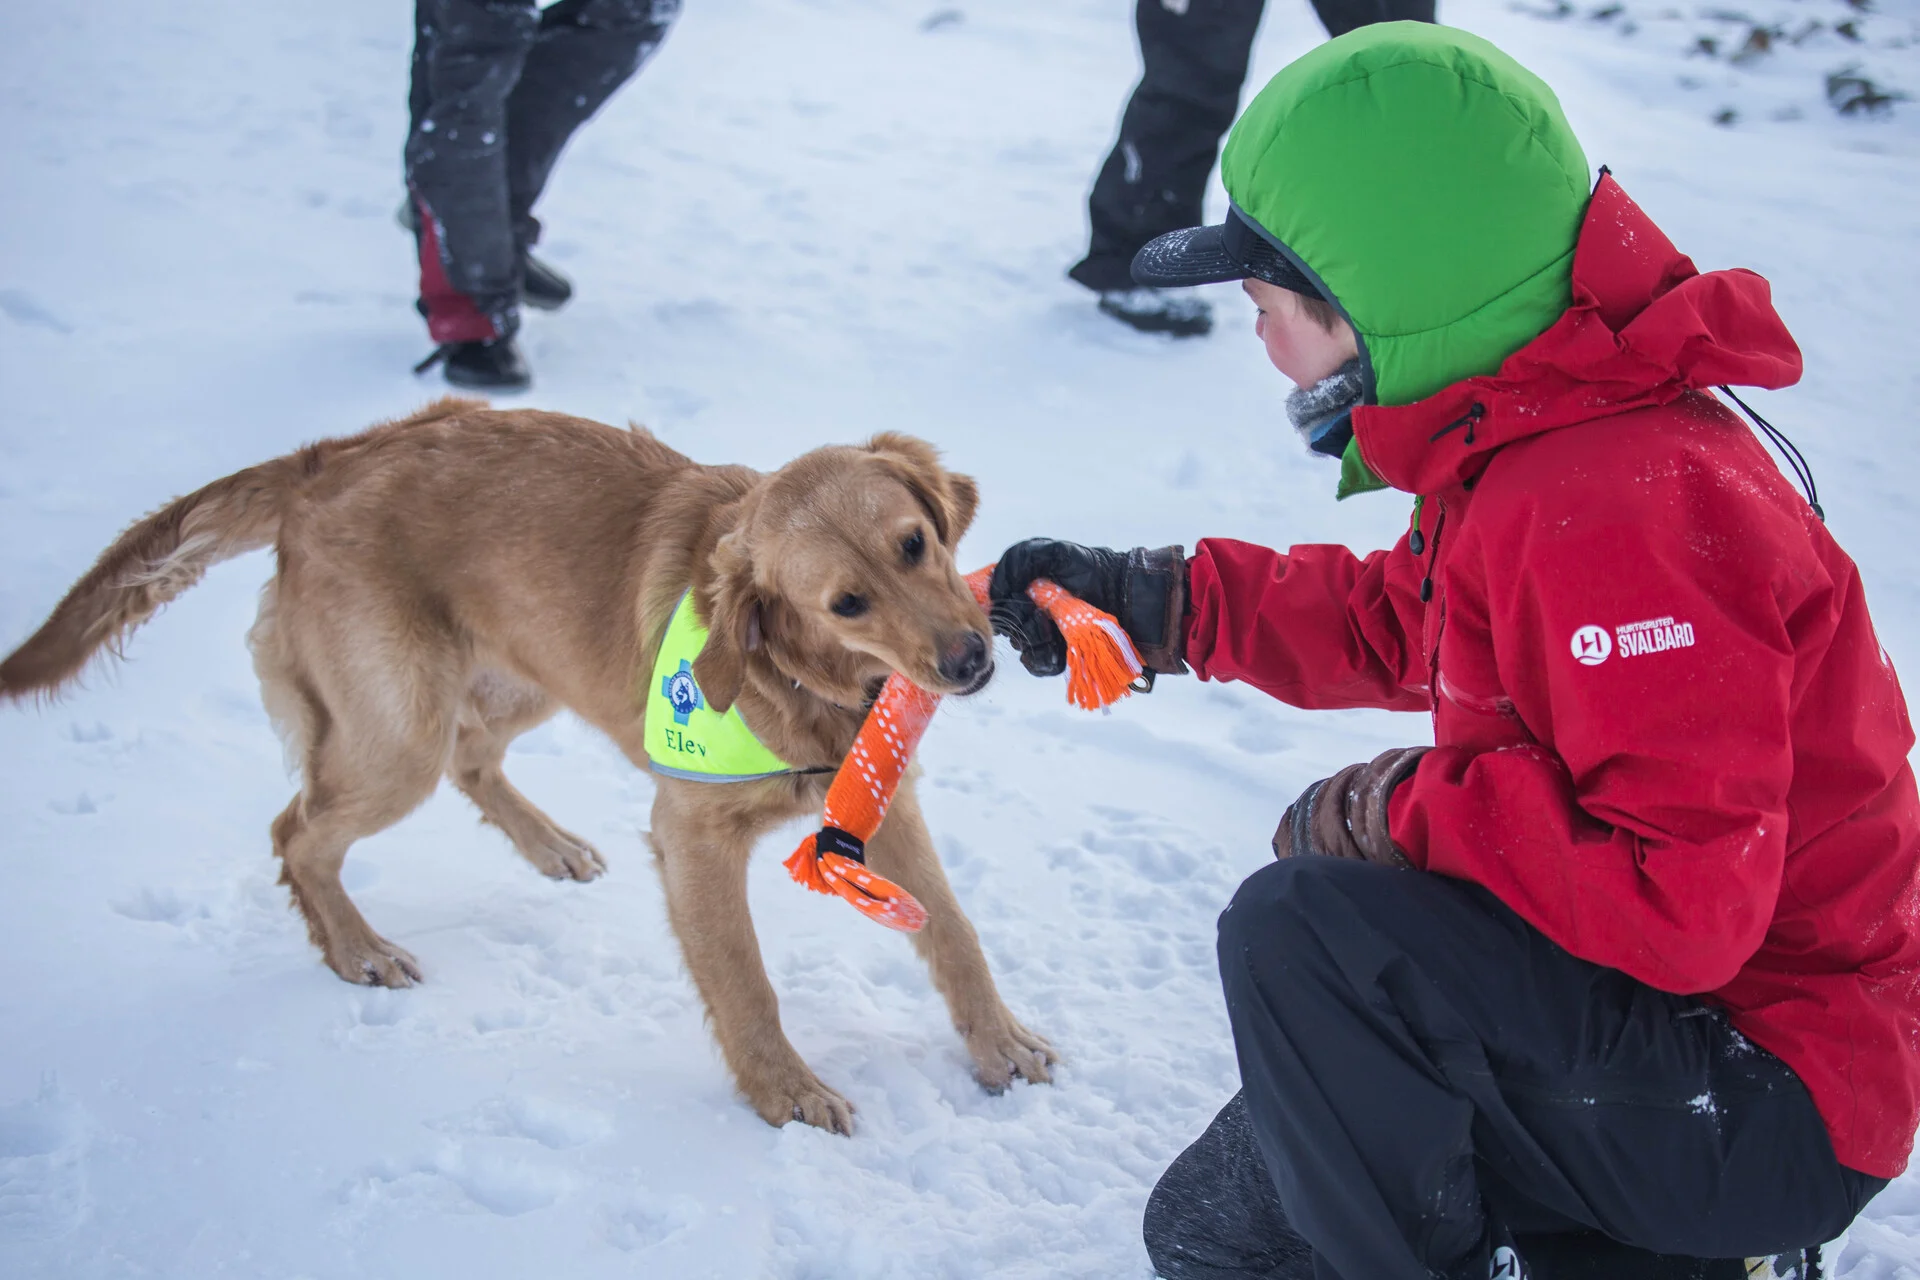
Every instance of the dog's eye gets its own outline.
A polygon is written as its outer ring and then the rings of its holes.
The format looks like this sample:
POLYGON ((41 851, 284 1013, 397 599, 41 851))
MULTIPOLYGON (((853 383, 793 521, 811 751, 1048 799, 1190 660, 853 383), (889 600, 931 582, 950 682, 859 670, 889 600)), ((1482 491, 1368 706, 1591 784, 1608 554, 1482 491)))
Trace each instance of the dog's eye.
POLYGON ((869 605, 864 597, 851 593, 846 593, 835 599, 830 606, 835 615, 847 618, 857 617, 865 613, 869 605))
POLYGON ((925 538, 921 531, 917 530, 902 542, 902 552, 908 565, 917 565, 922 559, 925 549, 925 538))

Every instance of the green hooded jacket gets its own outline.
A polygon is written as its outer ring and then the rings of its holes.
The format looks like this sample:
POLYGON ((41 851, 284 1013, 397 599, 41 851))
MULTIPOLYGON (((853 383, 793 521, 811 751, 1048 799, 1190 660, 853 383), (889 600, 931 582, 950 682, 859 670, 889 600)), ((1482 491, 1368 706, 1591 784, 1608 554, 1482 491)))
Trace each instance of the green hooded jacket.
MULTIPOLYGON (((1586 158, 1549 86, 1493 45, 1464 31, 1431 24, 1399 22, 1366 26, 1317 47, 1276 74, 1237 120, 1224 151, 1221 176, 1235 207, 1320 287, 1356 330, 1372 404, 1412 404, 1464 378, 1494 372, 1505 358, 1549 327, 1569 307, 1573 249, 1592 189, 1586 158)), ((1384 486, 1349 445, 1343 464, 1340 496, 1384 486)))

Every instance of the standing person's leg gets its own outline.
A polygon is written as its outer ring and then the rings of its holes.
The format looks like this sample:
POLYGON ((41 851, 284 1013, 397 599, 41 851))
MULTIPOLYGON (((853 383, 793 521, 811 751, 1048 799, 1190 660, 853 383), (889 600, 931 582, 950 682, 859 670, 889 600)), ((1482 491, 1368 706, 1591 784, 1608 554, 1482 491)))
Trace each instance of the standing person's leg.
POLYGON ((507 172, 508 155, 507 102, 538 31, 538 14, 532 0, 420 0, 419 37, 425 41, 426 94, 406 150, 408 185, 420 217, 421 300, 432 338, 440 344, 488 343, 510 337, 518 327, 519 257, 512 231, 507 172))
POLYGON ((1695 999, 1660 992, 1566 953, 1481 888, 1438 877, 1341 860, 1302 857, 1250 876, 1221 920, 1220 961, 1251 1120, 1286 1216, 1316 1250, 1321 1280, 1426 1280, 1431 1275, 1487 1277, 1492 1253, 1519 1232, 1590 1230, 1640 1249, 1709 1259, 1765 1255, 1816 1244, 1839 1233, 1883 1182, 1839 1165, 1810 1096, 1789 1068, 1733 1031, 1724 1015, 1695 999))
POLYGON ((410 64, 409 91, 409 119, 408 142, 418 129, 421 119, 426 115, 430 100, 428 58, 431 37, 428 32, 429 12, 432 0, 415 0, 415 39, 410 64))
MULTIPOLYGON (((1071 278, 1103 295, 1101 309, 1138 328, 1182 334, 1207 333, 1211 319, 1203 304, 1175 305, 1135 286, 1128 268, 1139 249, 1157 235, 1203 223, 1203 194, 1223 136, 1235 116, 1264 0, 1136 0, 1136 25, 1145 71, 1123 114, 1120 138, 1099 172, 1089 202, 1091 236, 1088 254, 1068 272, 1071 278)), ((1374 22, 1398 20, 1434 21, 1436 0, 1314 0, 1316 11, 1331 37, 1374 22)))
POLYGON ((680 10, 680 0, 561 0, 542 11, 538 35, 508 103, 508 180, 511 218, 521 252, 537 242, 540 226, 531 214, 559 155, 572 134, 630 79, 659 47, 680 10))
MULTIPOLYGON (((414 30, 415 38, 410 61, 408 95, 409 122, 402 154, 403 176, 407 167, 406 150, 428 109, 430 101, 428 59, 431 37, 428 29, 430 0, 416 0, 414 7, 414 30)), ((396 220, 401 228, 418 238, 421 219, 410 188, 396 211, 396 220)))
POLYGON ((1402 20, 1433 22, 1436 17, 1436 0, 1312 0, 1316 13, 1330 37, 1336 37, 1363 26, 1375 23, 1402 20))
POLYGON ((1070 278, 1102 294, 1134 289, 1129 265, 1139 248, 1158 235, 1202 222, 1202 199, 1223 135, 1234 118, 1264 0, 1136 0, 1136 22, 1144 73, 1124 111, 1118 142, 1100 170, 1089 201, 1091 240, 1087 256, 1069 271, 1070 278))

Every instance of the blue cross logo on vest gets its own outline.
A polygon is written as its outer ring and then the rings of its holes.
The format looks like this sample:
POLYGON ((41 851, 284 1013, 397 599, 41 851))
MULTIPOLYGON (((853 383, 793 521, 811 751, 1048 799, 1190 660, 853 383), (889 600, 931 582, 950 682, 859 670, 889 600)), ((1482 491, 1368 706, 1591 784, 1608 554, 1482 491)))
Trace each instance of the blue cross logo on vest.
POLYGON ((717 714, 704 697, 690 668, 707 641, 707 632, 686 594, 675 608, 652 665, 649 681, 635 690, 656 689, 671 716, 650 705, 644 712, 646 749, 652 769, 668 776, 704 783, 746 782, 793 772, 793 767, 765 747, 746 724, 737 705, 717 714))
POLYGON ((690 671, 690 661, 681 659, 677 670, 662 678, 661 693, 673 709, 675 724, 686 727, 693 712, 702 709, 705 705, 703 696, 690 671))

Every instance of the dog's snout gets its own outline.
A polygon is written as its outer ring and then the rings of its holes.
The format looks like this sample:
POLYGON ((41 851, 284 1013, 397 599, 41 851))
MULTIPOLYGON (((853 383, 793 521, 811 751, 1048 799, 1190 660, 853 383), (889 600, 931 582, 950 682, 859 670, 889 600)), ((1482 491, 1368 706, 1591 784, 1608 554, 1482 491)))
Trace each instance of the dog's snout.
POLYGON ((984 636, 976 632, 968 632, 943 649, 938 666, 939 674, 946 680, 958 686, 971 686, 981 679, 991 669, 991 650, 984 636))

